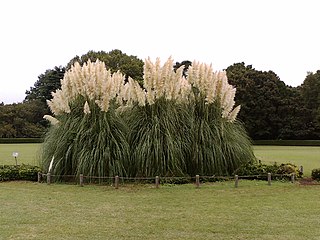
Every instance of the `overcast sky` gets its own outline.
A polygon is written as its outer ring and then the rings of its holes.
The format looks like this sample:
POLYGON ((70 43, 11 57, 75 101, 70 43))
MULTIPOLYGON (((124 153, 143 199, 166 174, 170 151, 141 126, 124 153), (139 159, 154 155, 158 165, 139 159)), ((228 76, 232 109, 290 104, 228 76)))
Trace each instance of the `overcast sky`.
POLYGON ((320 1, 315 0, 168 0, 8 0, 2 0, 0 4, 0 51, 1 55, 0 60, 0 102, 8 103, 21 102, 25 97, 25 91, 30 89, 38 79, 39 75, 56 66, 65 66, 74 56, 84 54, 91 50, 108 52, 116 48, 129 55, 134 55, 143 60, 149 56, 153 59, 160 57, 163 63, 170 55, 175 61, 196 60, 212 64, 216 70, 222 70, 236 62, 244 62, 258 70, 273 71, 288 85, 297 86, 301 84, 308 72, 320 71, 320 35, 319 31, 320 17, 320 1))

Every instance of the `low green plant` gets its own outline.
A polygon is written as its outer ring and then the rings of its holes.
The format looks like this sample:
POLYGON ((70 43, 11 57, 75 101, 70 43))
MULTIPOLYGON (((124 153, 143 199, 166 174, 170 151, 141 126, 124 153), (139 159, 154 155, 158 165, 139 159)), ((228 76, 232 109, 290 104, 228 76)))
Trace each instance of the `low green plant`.
POLYGON ((22 164, 24 165, 4 165, 0 166, 0 181, 9 181, 18 180, 33 181, 37 181, 38 174, 41 170, 39 167, 30 165, 26 165, 22 164))
POLYGON ((320 168, 315 168, 317 169, 313 169, 311 175, 312 179, 319 181, 320 181, 320 168))
POLYGON ((298 177, 302 177, 302 173, 298 167, 298 166, 295 165, 291 163, 284 163, 280 164, 277 170, 277 174, 294 174, 298 177))
POLYGON ((235 175, 236 174, 240 176, 247 176, 250 178, 256 178, 261 176, 265 176, 269 173, 276 175, 282 175, 283 177, 287 177, 291 175, 291 174, 295 174, 296 177, 302 177, 302 173, 299 168, 295 165, 291 163, 283 163, 279 165, 275 162, 274 164, 264 164, 260 161, 256 162, 250 162, 246 164, 243 165, 235 171, 235 175))

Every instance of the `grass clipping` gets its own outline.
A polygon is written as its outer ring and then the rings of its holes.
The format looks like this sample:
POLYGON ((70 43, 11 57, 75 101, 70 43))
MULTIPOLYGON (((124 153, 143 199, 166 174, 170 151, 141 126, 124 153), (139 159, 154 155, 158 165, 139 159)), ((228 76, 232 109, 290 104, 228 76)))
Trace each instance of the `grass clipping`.
POLYGON ((177 176, 212 175, 231 175, 240 165, 254 160, 251 143, 245 131, 236 119, 240 106, 234 107, 234 100, 236 89, 229 85, 225 72, 214 72, 210 65, 194 61, 189 68, 187 78, 182 75, 183 67, 173 71, 173 61, 170 57, 162 66, 159 59, 154 62, 147 58, 144 65, 144 84, 142 88, 135 80, 130 78, 126 81, 124 75, 118 72, 112 74, 106 67, 104 63, 98 60, 93 63, 89 61, 82 66, 77 63, 67 72, 61 82, 63 87, 52 94, 54 98, 47 102, 54 116, 44 116, 52 125, 45 138, 42 150, 41 165, 46 172, 54 156, 51 172, 56 175, 83 175, 102 177, 109 177, 117 175, 129 177, 177 176))

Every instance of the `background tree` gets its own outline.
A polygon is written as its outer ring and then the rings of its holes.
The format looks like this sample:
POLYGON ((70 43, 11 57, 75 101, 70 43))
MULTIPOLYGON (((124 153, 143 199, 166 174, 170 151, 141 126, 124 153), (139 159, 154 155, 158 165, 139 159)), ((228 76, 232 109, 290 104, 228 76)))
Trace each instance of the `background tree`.
POLYGON ((74 57, 67 65, 67 69, 70 69, 75 62, 79 62, 81 66, 90 59, 92 63, 98 59, 105 63, 107 70, 109 70, 113 73, 119 70, 125 75, 126 79, 130 77, 137 81, 142 85, 143 81, 143 66, 144 64, 142 60, 132 55, 128 55, 117 49, 116 49, 107 53, 103 51, 94 52, 96 51, 90 51, 80 57, 78 56, 74 57))
POLYGON ((22 103, 6 105, 0 105, 0 138, 35 138, 42 137, 45 131, 46 125, 47 127, 47 122, 43 119, 43 115, 46 114, 46 109, 38 107, 42 104, 39 100, 35 100, 22 103))
POLYGON ((302 95, 299 87, 288 87, 286 93, 283 100, 285 104, 284 104, 280 110, 283 114, 281 115, 282 119, 282 124, 280 129, 278 139, 289 139, 293 140, 296 139, 300 140, 313 139, 317 139, 317 133, 315 125, 311 123, 313 122, 311 112, 309 109, 307 109, 304 103, 302 95))
MULTIPOLYGON (((58 67, 56 66, 52 69, 48 69, 42 74, 38 76, 38 80, 35 82, 34 86, 25 92, 26 94, 25 101, 27 107, 28 103, 30 105, 36 106, 37 111, 34 112, 34 114, 37 114, 37 112, 41 112, 43 115, 52 113, 47 105, 46 101, 52 99, 51 93, 60 88, 61 86, 60 80, 62 79, 66 71, 65 67, 60 66, 58 67)), ((33 120, 34 119, 38 119, 40 121, 40 125, 46 127, 47 123, 41 118, 37 118, 40 116, 34 116, 33 120)))
POLYGON ((38 76, 38 80, 35 83, 33 87, 26 91, 26 96, 25 100, 27 101, 34 100, 39 100, 45 104, 47 99, 48 100, 52 99, 51 93, 57 89, 61 87, 61 85, 60 81, 63 77, 66 71, 65 67, 60 66, 60 67, 55 66, 54 69, 50 69, 45 71, 45 73, 38 76))
POLYGON ((318 139, 320 135, 319 127, 316 123, 317 111, 317 99, 319 99, 319 75, 309 74, 306 79, 302 87, 295 87, 286 86, 279 78, 276 74, 271 71, 257 71, 250 65, 245 66, 245 63, 237 63, 227 68, 228 81, 237 88, 236 98, 235 99, 238 104, 241 104, 241 110, 238 117, 243 121, 250 136, 254 139, 318 139))
POLYGON ((314 129, 315 136, 313 137, 320 137, 320 70, 319 70, 315 73, 309 72, 300 88, 301 95, 306 108, 309 112, 310 116, 309 126, 314 129))
POLYGON ((175 73, 176 71, 176 70, 182 66, 184 66, 184 68, 182 74, 185 77, 187 77, 187 74, 189 66, 192 66, 192 62, 188 60, 185 60, 181 62, 175 62, 177 63, 173 66, 175 73))
POLYGON ((288 115, 292 113, 289 108, 291 105, 290 92, 287 86, 279 78, 273 71, 257 71, 250 65, 245 66, 243 62, 241 63, 237 63, 227 68, 227 74, 230 84, 235 86, 237 90, 236 97, 236 103, 241 105, 241 110, 239 114, 239 119, 243 121, 250 136, 254 139, 276 139, 281 138, 282 128, 289 123, 283 119, 289 119, 288 115))

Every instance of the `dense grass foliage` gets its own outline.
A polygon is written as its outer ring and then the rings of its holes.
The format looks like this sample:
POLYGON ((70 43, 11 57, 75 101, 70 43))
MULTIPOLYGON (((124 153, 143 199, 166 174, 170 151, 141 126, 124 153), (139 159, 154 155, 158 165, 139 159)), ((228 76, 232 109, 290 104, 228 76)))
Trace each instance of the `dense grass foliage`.
POLYGON ((76 106, 70 114, 61 116, 59 124, 53 126, 48 133, 42 146, 43 153, 40 164, 45 172, 48 171, 52 159, 54 156, 53 164, 53 168, 52 172, 57 175, 75 175, 79 176, 80 174, 103 177, 116 176, 114 175, 127 176, 127 169, 129 165, 129 146, 126 137, 127 129, 122 119, 115 113, 114 109, 107 112, 103 112, 93 103, 91 106, 91 114, 84 114, 76 106))
POLYGON ((8 182, 0 183, 0 200, 1 204, 0 225, 0 239, 53 239, 154 239, 165 240, 170 239, 193 240, 204 239, 227 240, 236 239, 287 240, 316 239, 320 235, 319 220, 320 210, 318 206, 318 200, 320 196, 320 186, 301 186, 297 184, 278 182, 272 182, 271 186, 267 185, 266 181, 248 181, 240 180, 238 188, 234 188, 234 182, 227 182, 201 185, 198 190, 192 184, 180 185, 164 185, 157 189, 149 185, 132 185, 120 186, 118 190, 108 186, 87 185, 82 188, 74 185, 56 184, 52 185, 20 182, 8 182))
POLYGON ((171 101, 166 101, 163 99, 158 99, 153 105, 139 106, 137 105, 131 110, 124 115, 128 122, 129 134, 129 144, 131 147, 131 166, 129 166, 129 171, 131 176, 184 176, 187 172, 187 165, 188 161, 185 157, 190 145, 190 130, 191 120, 185 105, 178 105, 171 101))
POLYGON ((59 118, 60 123, 52 127, 45 139, 43 146, 42 168, 47 171, 54 155, 53 174, 58 175, 77 175, 82 174, 101 177, 106 177, 118 175, 122 176, 141 177, 168 176, 221 175, 231 175, 241 165, 255 159, 251 147, 251 143, 244 130, 238 122, 229 122, 221 117, 221 111, 217 104, 206 105, 203 100, 202 105, 203 109, 199 109, 195 106, 179 104, 159 98, 154 104, 143 106, 137 105, 131 109, 123 111, 121 117, 113 108, 106 112, 101 112, 94 103, 90 104, 91 114, 85 114, 80 110, 75 108, 72 112, 59 118))
POLYGON ((230 122, 220 117, 222 111, 219 103, 215 103, 207 104, 202 96, 195 99, 195 104, 189 106, 189 109, 193 109, 192 114, 192 125, 190 126, 191 132, 191 141, 189 163, 188 170, 191 176, 198 174, 209 176, 212 175, 230 175, 243 164, 254 161, 254 157, 250 140, 239 122, 230 122))

